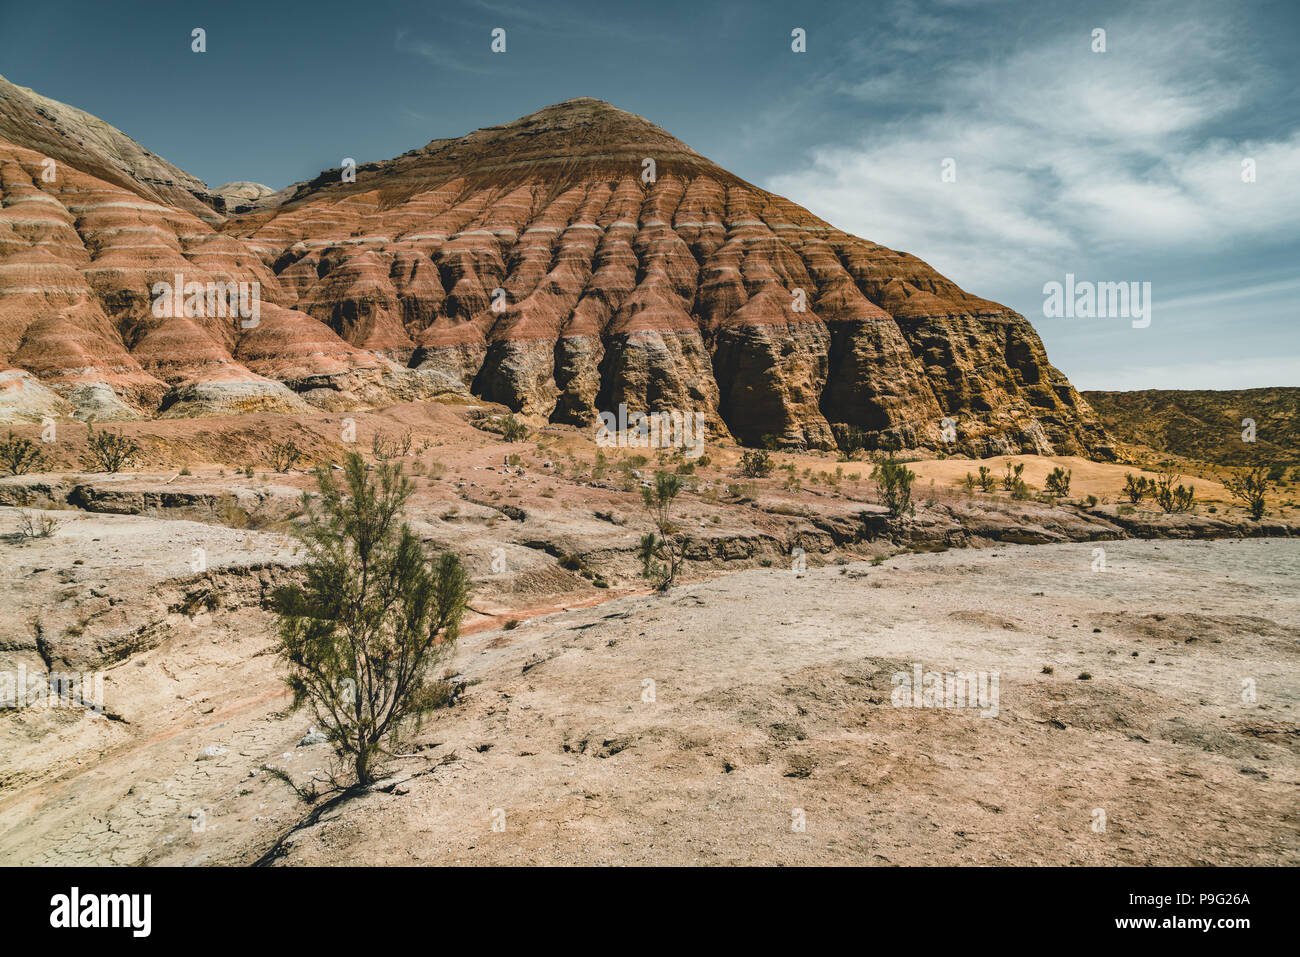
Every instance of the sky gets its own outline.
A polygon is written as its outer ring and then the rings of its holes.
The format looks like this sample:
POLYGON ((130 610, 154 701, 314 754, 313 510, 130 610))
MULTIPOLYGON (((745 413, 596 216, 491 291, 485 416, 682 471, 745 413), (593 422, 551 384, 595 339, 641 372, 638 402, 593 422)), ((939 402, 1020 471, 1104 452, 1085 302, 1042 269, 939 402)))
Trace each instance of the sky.
POLYGON ((795 201, 845 231, 918 256, 967 290, 1024 313, 1043 337, 1050 359, 1081 389, 1246 388, 1300 383, 1300 2, 993 2, 989 0, 802 2, 427 0, 420 2, 80 2, 0 0, 0 75, 98 116, 211 186, 244 179, 279 188, 342 162, 387 159, 430 141, 505 122, 571 97, 594 96, 648 118, 729 171, 795 201), (1045 286, 1076 282, 1150 284, 1150 322, 1048 315, 1045 286), (505 29, 506 52, 492 53, 492 30, 505 29), (194 28, 206 31, 206 52, 191 50, 194 28), (805 52, 792 50, 794 29, 805 31, 805 52))

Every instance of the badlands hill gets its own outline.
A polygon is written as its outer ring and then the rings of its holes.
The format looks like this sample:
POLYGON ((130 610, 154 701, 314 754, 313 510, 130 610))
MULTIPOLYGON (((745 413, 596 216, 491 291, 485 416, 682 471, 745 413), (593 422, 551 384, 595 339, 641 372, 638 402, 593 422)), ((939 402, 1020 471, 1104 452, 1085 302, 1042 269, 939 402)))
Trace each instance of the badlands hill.
POLYGON ((1110 433, 1124 442, 1212 464, 1231 467, 1257 465, 1300 467, 1300 388, 1277 387, 1240 390, 1146 390, 1130 392, 1087 392, 1084 397, 1094 406, 1110 433), (1248 419, 1255 421, 1255 442, 1243 441, 1243 422, 1248 419))
POLYGON ((1086 401, 1048 361, 1038 334, 1020 314, 963 291, 917 258, 844 233, 798 206, 728 173, 648 121, 594 99, 570 100, 507 124, 432 143, 389 161, 332 171, 278 192, 240 182, 212 191, 94 118, 5 83, 5 118, 0 127, 0 367, 6 369, 0 415, 12 421, 54 413, 87 418, 361 408, 453 391, 470 393, 541 420, 584 425, 617 406, 702 412, 718 435, 797 448, 927 446, 982 455, 1023 452, 1110 457, 1110 440, 1086 401), (188 282, 258 282, 262 309, 254 325, 214 315, 154 317, 152 287, 179 274, 188 282), (955 421, 956 442, 943 443, 943 418, 955 421), (49 157, 59 165, 53 183, 41 175, 49 157))

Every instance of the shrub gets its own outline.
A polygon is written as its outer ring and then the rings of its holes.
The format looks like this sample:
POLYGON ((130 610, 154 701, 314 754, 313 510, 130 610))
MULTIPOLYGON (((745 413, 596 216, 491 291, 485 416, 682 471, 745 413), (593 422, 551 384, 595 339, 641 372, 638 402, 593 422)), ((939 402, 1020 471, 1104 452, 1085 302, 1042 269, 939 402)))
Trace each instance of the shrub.
POLYGON ((642 563, 642 576, 656 581, 656 588, 662 591, 670 588, 684 560, 685 542, 671 518, 672 505, 683 486, 681 476, 665 471, 657 471, 653 487, 642 489, 643 502, 655 529, 643 535, 639 544, 639 556, 642 563))
POLYGON ((1045 481, 1045 492, 1060 499, 1069 494, 1072 471, 1056 467, 1047 477, 1045 481))
POLYGON ((20 538, 27 539, 50 538, 62 523, 53 516, 44 515, 24 510, 20 512, 18 530, 20 538))
POLYGON ((1194 486, 1185 487, 1181 484, 1174 486, 1182 477, 1174 471, 1171 463, 1164 463, 1154 483, 1153 495, 1158 505, 1167 513, 1186 512, 1192 510, 1194 499, 1194 486))
POLYGON ((772 472, 774 467, 770 452, 764 449, 756 449, 754 450, 746 450, 742 455, 740 463, 740 469, 743 475, 750 478, 759 478, 767 476, 772 472))
POLYGON ((1007 460, 1005 464, 1005 473, 1001 481, 1003 489, 1007 491, 1015 491, 1018 482, 1022 482, 1021 478, 1024 468, 1024 463, 1017 463, 1013 464, 1011 460, 1007 460))
POLYGON ((756 486, 751 482, 745 483, 729 483, 727 486, 727 494, 732 497, 737 499, 742 502, 752 501, 756 498, 757 492, 756 486))
POLYGON ((986 492, 992 492, 994 486, 994 482, 991 471, 988 467, 980 465, 979 470, 979 476, 978 481, 981 491, 986 492))
POLYGON ((279 473, 286 473, 302 458, 302 452, 291 437, 285 443, 272 442, 270 448, 270 455, 271 463, 275 471, 279 473))
POLYGON ((349 452, 344 465, 345 488, 339 489, 327 465, 316 468, 319 504, 304 496, 308 520, 299 533, 308 551, 303 583, 284 586, 274 592, 273 604, 279 620, 278 654, 286 665, 295 708, 310 704, 318 723, 342 760, 351 762, 359 786, 374 782, 379 762, 440 703, 440 689, 432 668, 452 653, 466 601, 467 578, 458 556, 444 552, 435 564, 424 556, 419 540, 400 516, 413 487, 398 465, 382 464, 370 475, 360 455, 349 452))
POLYGON ((1222 480, 1225 489, 1246 508, 1252 519, 1259 521, 1265 513, 1265 496, 1269 488, 1271 472, 1263 467, 1257 467, 1241 474, 1227 477, 1222 480))
POLYGON ((1133 505, 1139 504, 1144 497, 1154 494, 1155 483, 1146 477, 1135 476, 1126 472, 1123 493, 1133 505))
POLYGON ((390 438, 386 432, 378 432, 373 435, 371 445, 372 453, 379 461, 387 461, 394 458, 403 458, 408 456, 413 446, 413 431, 409 428, 398 436, 390 438))
POLYGON ((508 442, 524 441, 527 437, 528 433, 527 425, 519 419, 512 413, 505 416, 498 420, 503 438, 508 442))
POLYGON ((88 423, 88 461, 91 468, 95 470, 115 473, 135 462, 142 450, 136 442, 123 434, 106 430, 96 431, 92 423, 88 423))
POLYGON ((12 475, 16 475, 39 471, 43 471, 47 463, 46 456, 38 444, 28 439, 15 436, 10 429, 7 439, 0 443, 0 464, 12 475))
POLYGON ((914 507, 911 503, 911 491, 916 475, 903 464, 890 460, 885 460, 876 465, 870 477, 875 482, 882 502, 887 508, 892 518, 897 518, 905 513, 914 514, 914 507))

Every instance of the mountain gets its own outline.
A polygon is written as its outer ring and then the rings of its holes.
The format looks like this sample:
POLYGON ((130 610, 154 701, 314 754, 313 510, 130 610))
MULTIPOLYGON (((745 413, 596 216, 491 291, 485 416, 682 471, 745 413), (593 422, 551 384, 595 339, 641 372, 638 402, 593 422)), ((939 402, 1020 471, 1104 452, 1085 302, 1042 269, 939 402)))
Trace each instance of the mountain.
POLYGON ((1300 467, 1300 388, 1278 387, 1241 390, 1147 390, 1128 392, 1084 392, 1084 396, 1096 410, 1108 430, 1121 441, 1205 463, 1233 467, 1256 465, 1300 467), (1243 441, 1245 419, 1255 422, 1254 442, 1243 441))
POLYGON ((342 408, 457 389, 532 415, 583 426, 625 402, 630 409, 702 411, 714 430, 750 444, 773 440, 787 447, 926 446, 985 455, 1019 451, 1110 456, 1109 439, 1087 403, 1048 361, 1039 338, 1025 318, 1002 306, 966 293, 915 257, 846 234, 784 198, 742 181, 641 117, 584 97, 353 170, 332 170, 273 194, 248 183, 221 188, 248 212, 232 216, 171 201, 142 174, 111 167, 97 151, 54 184, 41 181, 40 164, 49 131, 34 122, 0 129, 5 219, 0 218, 0 342, 5 364, 32 373, 84 415, 86 402, 166 416, 245 408, 342 408), (219 316, 156 318, 150 312, 152 284, 180 273, 187 282, 259 282, 262 316, 253 329, 219 316), (943 418, 955 421, 956 442, 943 442, 943 418))
POLYGON ((124 188, 148 200, 183 209, 214 224, 222 219, 211 193, 203 182, 158 157, 121 131, 93 115, 13 84, 0 75, 0 138, 87 173, 107 183, 124 188))

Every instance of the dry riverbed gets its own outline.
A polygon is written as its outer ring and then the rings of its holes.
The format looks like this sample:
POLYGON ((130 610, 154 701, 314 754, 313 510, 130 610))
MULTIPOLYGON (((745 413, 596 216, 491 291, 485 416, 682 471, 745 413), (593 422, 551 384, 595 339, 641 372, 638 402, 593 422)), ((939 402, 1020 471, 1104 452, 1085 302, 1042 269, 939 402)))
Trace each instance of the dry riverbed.
MULTIPOLYGON (((311 810, 263 767, 281 768, 300 783, 331 764, 326 745, 300 745, 310 719, 291 713, 270 654, 272 623, 255 598, 264 585, 254 570, 211 611, 202 604, 171 611, 149 648, 106 667, 105 716, 75 708, 0 711, 0 858, 13 863, 244 864, 258 860, 283 837, 277 864, 397 863, 1294 864, 1300 861, 1297 736, 1300 547, 1293 538, 1213 541, 1116 541, 958 550, 807 569, 752 569, 683 586, 666 596, 633 595, 463 636, 454 665, 471 686, 462 701, 429 721, 383 788, 332 807, 310 826, 292 829, 311 810), (894 707, 895 675, 934 671, 998 675, 995 708, 894 707)), ((176 523, 174 546, 183 558, 187 523, 176 523)))

